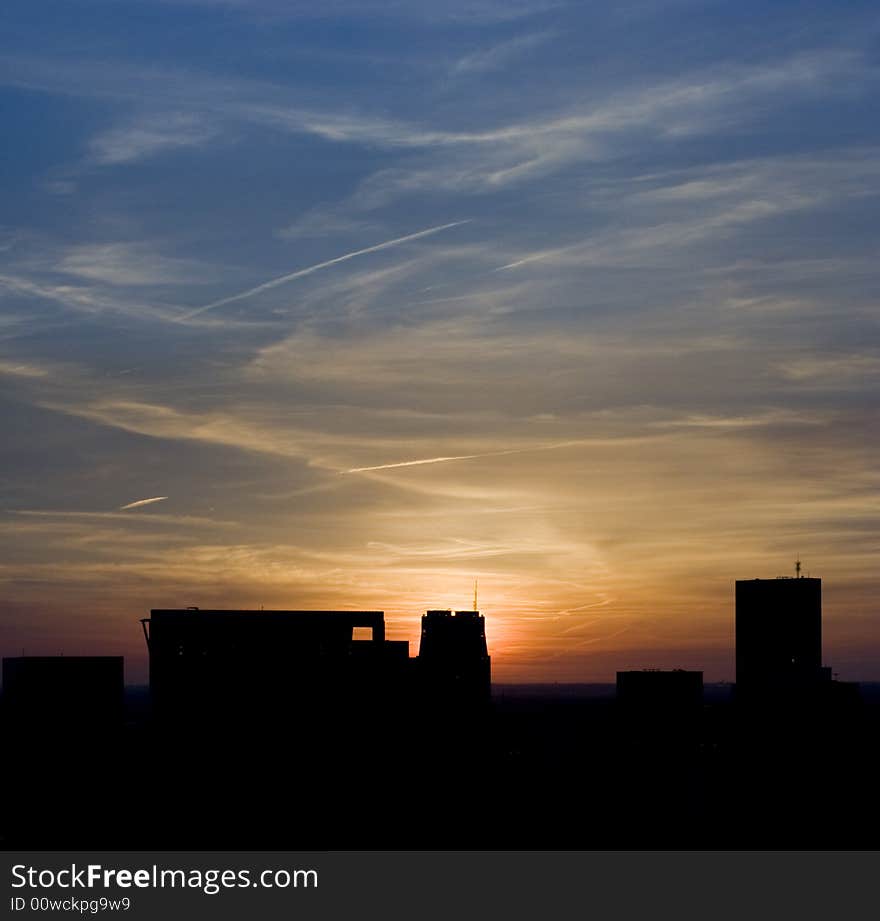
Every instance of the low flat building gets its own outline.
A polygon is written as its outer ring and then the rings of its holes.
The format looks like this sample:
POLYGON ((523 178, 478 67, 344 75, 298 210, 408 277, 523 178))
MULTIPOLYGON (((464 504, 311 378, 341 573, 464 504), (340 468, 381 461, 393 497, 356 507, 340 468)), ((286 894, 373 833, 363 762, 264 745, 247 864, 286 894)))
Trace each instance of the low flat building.
POLYGON ((400 693, 408 672, 408 642, 386 642, 384 616, 382 611, 205 610, 190 608, 154 610, 142 623, 149 650, 151 695, 155 714, 159 720, 172 721, 219 719, 231 724, 235 718, 257 723, 278 718, 289 719, 294 711, 302 718, 319 717, 328 710, 386 701, 400 693))

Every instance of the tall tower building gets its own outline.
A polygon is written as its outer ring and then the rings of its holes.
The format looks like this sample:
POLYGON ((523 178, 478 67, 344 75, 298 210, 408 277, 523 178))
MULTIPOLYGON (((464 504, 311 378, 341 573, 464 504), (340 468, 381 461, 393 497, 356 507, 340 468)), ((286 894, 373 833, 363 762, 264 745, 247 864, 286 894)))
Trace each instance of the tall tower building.
POLYGON ((821 579, 803 577, 794 578, 756 579, 736 582, 736 681, 738 693, 790 691, 814 685, 828 677, 827 670, 822 668, 821 579))
POLYGON ((431 700, 439 704, 481 704, 489 701, 491 685, 490 658, 488 652, 485 631, 485 618, 477 611, 430 610, 422 618, 418 668, 423 689, 431 700))

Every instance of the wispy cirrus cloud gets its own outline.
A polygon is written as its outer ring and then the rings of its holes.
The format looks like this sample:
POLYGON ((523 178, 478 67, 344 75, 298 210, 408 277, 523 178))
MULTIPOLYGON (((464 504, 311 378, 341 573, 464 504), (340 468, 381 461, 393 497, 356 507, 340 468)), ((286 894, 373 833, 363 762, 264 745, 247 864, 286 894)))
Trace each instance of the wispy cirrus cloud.
POLYGON ((179 312, 162 305, 139 302, 110 295, 94 286, 66 284, 38 281, 17 275, 0 274, 0 289, 5 289, 7 293, 45 301, 56 304, 79 314, 92 315, 107 313, 121 314, 133 317, 152 317, 157 320, 169 321, 177 318, 179 312))
MULTIPOLYGON (((128 85, 140 88, 130 103, 149 100, 153 108, 95 136, 89 143, 89 158, 95 165, 120 165, 178 149, 205 147, 222 135, 237 135, 243 126, 255 125, 286 133, 310 135, 326 141, 388 150, 407 149, 425 154, 428 162, 378 170, 358 197, 359 202, 378 201, 427 188, 474 190, 514 184, 560 171, 573 162, 600 162, 644 143, 647 135, 667 143, 747 123, 754 118, 755 102, 778 96, 813 98, 849 91, 877 79, 868 60, 854 47, 795 52, 782 59, 749 66, 727 63, 649 85, 582 95, 586 98, 550 109, 543 104, 513 118, 475 130, 380 115, 366 107, 357 110, 331 96, 316 104, 307 104, 283 84, 239 78, 235 80, 186 70, 138 71, 121 64, 114 65, 126 74, 126 80, 109 81, 100 68, 71 64, 73 79, 63 81, 39 70, 38 62, 11 62, 11 71, 23 66, 35 82, 67 93, 81 84, 81 92, 125 92, 128 85)), ((554 33, 550 30, 500 43, 497 48, 535 47, 554 33)))
POLYGON ((46 368, 36 365, 18 362, 0 360, 0 374, 29 379, 38 379, 46 377, 49 373, 46 368))
POLYGON ((341 209, 330 207, 319 207, 309 211, 277 232, 280 237, 287 240, 295 240, 305 238, 326 237, 342 234, 361 233, 374 230, 374 226, 370 221, 345 214, 341 209))
MULTIPOLYGON (((109 522, 113 524, 143 523, 159 527, 165 526, 222 527, 234 527, 236 522, 215 518, 195 515, 155 513, 143 516, 123 514, 121 510, 113 512, 83 511, 64 509, 15 509, 10 513, 17 517, 32 519, 36 522, 46 522, 46 525, 34 524, 35 529, 43 528, 68 531, 72 529, 81 529, 75 522, 109 522)), ((12 530, 22 527, 19 522, 14 522, 8 527, 12 530)))
POLYGON ((98 135, 90 141, 88 149, 89 157, 95 164, 103 166, 115 166, 134 163, 163 154, 201 146, 216 138, 220 131, 219 126, 198 113, 162 112, 139 116, 98 135))
POLYGON ((108 243, 78 244, 65 250, 55 270, 61 273, 120 287, 138 287, 160 285, 198 284, 212 280, 217 271, 193 260, 169 257, 159 252, 155 246, 145 242, 127 242, 116 241, 108 243))
POLYGON ((501 69, 531 50, 550 41, 556 36, 556 32, 548 30, 518 36, 472 52, 457 59, 451 67, 449 72, 454 76, 476 74, 501 69))

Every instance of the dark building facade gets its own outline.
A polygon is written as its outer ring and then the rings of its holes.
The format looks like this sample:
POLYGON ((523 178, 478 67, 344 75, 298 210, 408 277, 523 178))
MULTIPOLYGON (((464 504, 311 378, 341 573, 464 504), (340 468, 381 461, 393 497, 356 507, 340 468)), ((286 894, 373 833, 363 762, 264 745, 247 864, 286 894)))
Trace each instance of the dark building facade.
POLYGON ((155 610, 142 622, 149 651, 151 693, 154 713, 160 721, 181 721, 213 715, 228 722, 233 714, 252 722, 300 713, 302 718, 358 703, 377 703, 398 693, 408 674, 408 642, 386 642, 384 614, 380 611, 271 611, 177 609, 155 610), (356 638, 356 632, 370 634, 369 638, 356 638))
POLYGON ((830 680, 830 670, 822 668, 822 629, 821 580, 817 578, 783 578, 736 581, 736 683, 738 696, 754 693, 795 690, 830 680))
POLYGON ((14 732, 38 735, 77 734, 85 738, 88 734, 101 735, 119 730, 122 723, 124 685, 122 656, 26 656, 3 658, 3 708, 6 725, 14 732))
POLYGON ((486 704, 491 698, 491 662, 487 647, 484 617, 477 611, 430 610, 422 618, 418 662, 419 678, 423 692, 429 700, 446 705, 486 704))

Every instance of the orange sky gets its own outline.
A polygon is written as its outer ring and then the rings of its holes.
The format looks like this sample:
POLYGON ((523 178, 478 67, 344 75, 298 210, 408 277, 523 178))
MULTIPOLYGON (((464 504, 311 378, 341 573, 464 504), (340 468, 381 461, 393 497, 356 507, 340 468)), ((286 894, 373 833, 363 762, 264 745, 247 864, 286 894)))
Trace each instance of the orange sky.
MULTIPOLYGON (((821 477, 792 474, 795 465, 762 443, 762 423, 727 425, 697 424, 646 426, 641 437, 604 436, 562 448, 353 474, 322 473, 311 492, 266 498, 245 520, 202 518, 197 507, 175 516, 171 499, 126 512, 17 514, 13 521, 21 559, 3 563, 19 594, 4 622, 4 652, 16 642, 28 652, 121 652, 129 656, 129 680, 143 680, 145 651, 137 620, 153 606, 198 606, 385 609, 390 638, 409 640, 416 654, 419 614, 431 607, 469 608, 476 577, 497 681, 609 681, 617 668, 674 666, 705 669, 708 680, 732 679, 734 579, 791 574, 798 553, 806 570, 825 579, 825 659, 847 678, 873 676, 873 577, 869 553, 860 553, 846 537, 863 518, 843 489, 859 477, 837 460, 821 477), (839 533, 829 533, 829 519, 845 521, 839 533)), ((793 457, 803 450, 796 440, 789 448, 793 457)))

